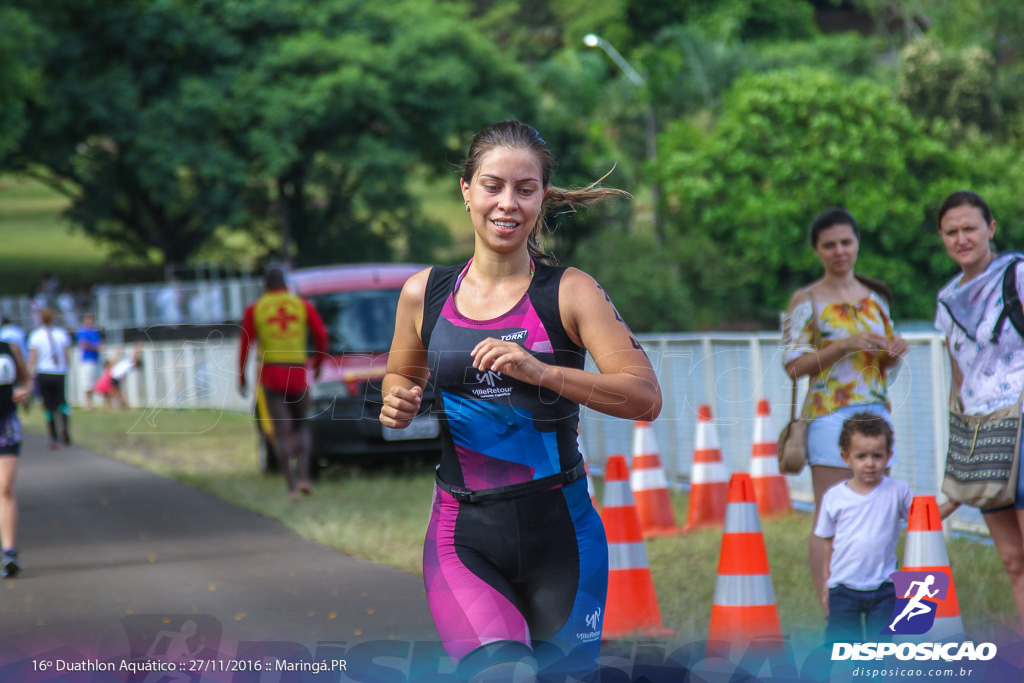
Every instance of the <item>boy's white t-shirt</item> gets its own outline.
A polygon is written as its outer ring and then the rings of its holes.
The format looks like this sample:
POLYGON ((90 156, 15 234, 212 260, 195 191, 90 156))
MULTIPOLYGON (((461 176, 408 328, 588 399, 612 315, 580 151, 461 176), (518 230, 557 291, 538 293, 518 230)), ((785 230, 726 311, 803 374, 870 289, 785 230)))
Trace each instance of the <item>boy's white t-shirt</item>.
POLYGON ((906 483, 883 476, 882 482, 866 495, 855 493, 844 481, 830 488, 823 497, 822 507, 814 533, 821 538, 833 538, 833 552, 830 564, 829 589, 841 584, 857 590, 875 590, 890 579, 890 574, 897 571, 896 548, 901 529, 900 520, 907 520, 913 496, 910 488, 906 483))
POLYGON ((119 380, 123 379, 134 366, 136 362, 133 358, 125 358, 118 361, 112 368, 110 373, 112 378, 119 380))

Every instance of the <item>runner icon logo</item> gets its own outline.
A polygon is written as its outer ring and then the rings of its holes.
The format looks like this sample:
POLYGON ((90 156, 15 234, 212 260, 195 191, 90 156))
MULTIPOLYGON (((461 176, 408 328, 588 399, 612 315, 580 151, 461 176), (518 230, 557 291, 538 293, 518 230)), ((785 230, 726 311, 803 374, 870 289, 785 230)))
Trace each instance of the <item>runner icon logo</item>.
POLYGON ((500 372, 495 372, 491 370, 476 374, 476 381, 482 384, 484 383, 493 388, 496 384, 496 379, 499 383, 502 379, 502 376, 500 372))
POLYGON ((506 382, 501 373, 490 370, 475 374, 475 379, 478 384, 484 386, 471 389, 471 393, 480 399, 488 400, 508 397, 512 391, 512 385, 506 382))
POLYGON ((594 611, 584 615, 586 626, 589 631, 583 632, 578 632, 576 635, 580 643, 587 643, 599 641, 601 638, 601 625, 602 609, 598 605, 594 611))
POLYGON ((890 623, 882 632, 886 634, 920 635, 929 631, 933 626, 939 602, 945 600, 949 586, 949 576, 942 572, 896 572, 890 575, 893 580, 896 596, 896 603, 890 623))

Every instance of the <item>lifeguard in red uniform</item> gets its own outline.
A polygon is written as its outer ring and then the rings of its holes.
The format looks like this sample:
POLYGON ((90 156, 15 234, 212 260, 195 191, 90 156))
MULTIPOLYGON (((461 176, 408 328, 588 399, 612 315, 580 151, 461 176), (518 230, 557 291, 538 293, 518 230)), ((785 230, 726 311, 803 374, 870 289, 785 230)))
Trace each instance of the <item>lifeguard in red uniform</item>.
POLYGON ((288 489, 289 497, 297 499, 299 492, 309 494, 313 491, 309 482, 311 437, 306 418, 310 404, 306 366, 310 337, 316 352, 310 364, 315 377, 319 374, 320 364, 327 350, 327 333, 321 318, 311 302, 287 291, 283 272, 278 268, 270 268, 265 277, 263 295, 247 308, 243 316, 239 358, 239 391, 244 396, 248 394, 245 376, 249 348, 253 340, 258 342, 260 353, 259 382, 263 391, 267 411, 274 427, 275 448, 288 489), (292 466, 297 461, 298 486, 292 466))

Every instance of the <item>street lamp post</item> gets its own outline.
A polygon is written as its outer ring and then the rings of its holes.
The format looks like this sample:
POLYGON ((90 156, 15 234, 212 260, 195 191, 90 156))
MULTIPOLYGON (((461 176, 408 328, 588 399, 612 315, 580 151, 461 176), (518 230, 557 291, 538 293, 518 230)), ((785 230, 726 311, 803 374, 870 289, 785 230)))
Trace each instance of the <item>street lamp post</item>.
MULTIPOLYGON (((628 61, 620 54, 612 44, 594 33, 585 34, 583 41, 585 45, 592 48, 599 47, 611 58, 637 88, 644 88, 647 84, 646 79, 630 65, 628 61)), ((646 157, 650 162, 657 159, 656 122, 653 107, 649 102, 645 114, 646 157)), ((654 180, 652 188, 653 221, 656 233, 660 238, 660 222, 659 218, 660 196, 660 184, 654 180)))

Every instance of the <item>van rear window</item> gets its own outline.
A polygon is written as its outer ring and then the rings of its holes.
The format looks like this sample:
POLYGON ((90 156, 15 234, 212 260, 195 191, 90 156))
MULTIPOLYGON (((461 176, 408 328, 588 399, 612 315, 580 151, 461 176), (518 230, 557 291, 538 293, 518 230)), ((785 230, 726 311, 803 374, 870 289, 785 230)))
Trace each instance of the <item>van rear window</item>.
POLYGON ((310 296, 309 298, 322 318, 328 333, 328 344, 330 353, 351 352, 388 352, 392 340, 400 289, 387 290, 367 290, 340 292, 310 296))

